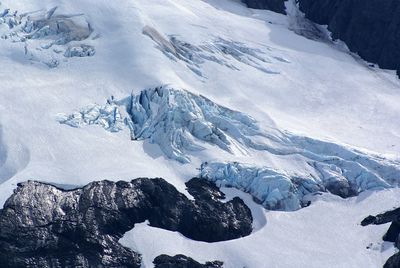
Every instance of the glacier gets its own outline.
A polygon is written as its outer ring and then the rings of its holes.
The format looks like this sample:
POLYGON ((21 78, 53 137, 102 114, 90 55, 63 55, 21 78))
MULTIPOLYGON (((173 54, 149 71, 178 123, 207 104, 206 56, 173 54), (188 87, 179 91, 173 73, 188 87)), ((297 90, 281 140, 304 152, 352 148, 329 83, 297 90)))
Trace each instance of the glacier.
MULTIPOLYGON (((214 182, 221 187, 233 187, 251 194, 255 200, 266 208, 272 210, 294 211, 310 204, 309 195, 315 194, 321 192, 327 192, 344 197, 348 197, 357 195, 361 192, 368 190, 374 190, 392 187, 390 183, 384 179, 376 175, 373 170, 365 169, 364 173, 357 174, 358 171, 349 169, 345 170, 350 166, 323 165, 325 164, 314 162, 315 175, 311 174, 306 177, 267 167, 261 167, 235 162, 204 162, 201 166, 199 176, 214 182)), ((380 168, 385 169, 387 166, 382 165, 380 168)))
POLYGON ((75 112, 68 116, 60 115, 58 119, 60 123, 68 125, 72 127, 79 127, 83 125, 100 125, 105 129, 111 132, 117 132, 125 128, 125 121, 122 117, 119 106, 115 104, 109 102, 104 105, 93 104, 83 108, 79 112, 75 112))
MULTIPOLYGON (((399 80, 392 71, 374 67, 323 39, 324 35, 305 25, 302 17, 296 19, 267 11, 249 9, 238 1, 226 0, 149 0, 123 1, 1 0, 0 14, 5 7, 11 8, 6 19, 11 18, 14 12, 38 11, 27 16, 43 18, 52 7, 59 6, 51 17, 81 15, 67 18, 87 30, 94 30, 88 38, 44 49, 59 35, 50 35, 21 42, 8 34, 15 32, 21 36, 27 34, 20 31, 21 24, 10 29, 8 23, 0 24, 0 36, 5 35, 7 39, 0 39, 1 78, 0 121, 2 128, 0 143, 0 198, 3 204, 18 184, 30 179, 61 186, 73 185, 78 188, 97 180, 128 181, 138 177, 158 177, 167 179, 177 190, 191 199, 185 185, 186 180, 199 175, 199 168, 202 162, 227 164, 235 162, 255 170, 269 169, 267 174, 279 178, 275 191, 277 197, 283 180, 300 208, 312 202, 308 207, 292 211, 269 210, 253 201, 253 193, 243 188, 221 188, 228 200, 238 195, 251 210, 254 220, 253 232, 248 237, 227 242, 203 243, 189 239, 178 233, 152 227, 146 223, 138 224, 121 239, 123 245, 143 254, 143 267, 154 267, 153 260, 161 254, 184 254, 203 264, 208 260, 222 260, 225 268, 250 267, 363 267, 370 268, 381 267, 397 248, 381 241, 388 226, 361 227, 359 223, 365 217, 399 206, 400 188, 395 187, 397 162, 388 159, 399 159, 400 129, 398 117, 400 110, 399 80), (253 117, 259 135, 247 136, 255 145, 250 147, 235 140, 222 129, 230 140, 231 154, 212 143, 193 137, 192 143, 207 149, 200 151, 192 151, 179 147, 189 163, 183 164, 163 153, 158 144, 150 144, 151 138, 135 138, 130 107, 133 97, 164 83, 176 90, 186 89, 198 96, 204 96, 219 106, 227 107, 253 117), (263 62, 245 53, 240 54, 244 59, 251 58, 261 66, 281 74, 268 74, 215 49, 215 53, 206 52, 202 46, 214 46, 219 38, 231 42, 239 42, 240 46, 258 50, 257 55, 270 62, 263 62), (334 181, 340 178, 349 195, 357 195, 355 182, 370 190, 376 181, 383 185, 380 191, 362 191, 355 197, 343 198, 333 194, 335 188, 320 180, 330 178, 334 181), (190 50, 180 59, 165 49, 177 50, 171 44, 173 36, 183 49, 190 45, 200 49, 193 57, 204 60, 196 65, 190 61, 190 50), (303 196, 297 193, 301 189, 297 180, 311 180, 322 188, 303 196), (167 42, 161 50, 159 43, 142 33, 146 25, 152 26, 167 42), (234 68, 207 59, 197 58, 198 54, 213 56, 234 68), (93 54, 80 45, 93 46, 95 56, 82 58, 78 55, 93 54), (58 123, 56 115, 67 113, 61 118, 74 127, 58 123), (57 67, 50 70, 45 63, 57 67), (28 43, 26 56, 23 50, 28 43)), ((150 112, 157 114, 157 103, 151 102, 150 112)), ((146 122, 154 120, 139 112, 146 122)))
POLYGON ((291 162, 296 156, 303 166, 302 173, 292 173, 270 167, 249 166, 239 163, 204 162, 201 168, 200 176, 215 182, 222 186, 231 186, 250 193, 268 209, 292 211, 301 208, 307 203, 303 198, 309 194, 328 191, 343 198, 358 195, 361 191, 387 188, 397 185, 400 179, 400 162, 331 142, 305 137, 275 128, 261 128, 256 120, 249 116, 217 104, 202 95, 197 95, 185 90, 179 90, 166 85, 141 91, 121 100, 115 100, 113 96, 103 105, 94 104, 71 114, 61 116, 58 122, 74 127, 80 127, 86 125, 98 125, 109 131, 114 132, 129 129, 132 141, 145 140, 157 145, 167 157, 183 163, 190 163, 190 153, 205 149, 202 143, 208 143, 232 154, 238 151, 263 151, 272 156, 284 158, 291 162))
POLYGON ((251 138, 262 135, 256 121, 248 115, 223 107, 200 95, 193 94, 185 90, 177 90, 166 85, 141 91, 138 95, 132 95, 119 101, 110 98, 104 106, 96 104, 86 107, 69 115, 63 115, 59 117, 59 122, 73 127, 79 127, 85 125, 99 125, 110 131, 117 132, 125 128, 129 128, 132 140, 148 140, 152 143, 158 144, 167 157, 186 164, 191 161, 187 153, 205 149, 199 142, 205 142, 217 146, 225 151, 233 153, 234 148, 257 148, 261 145, 251 138))

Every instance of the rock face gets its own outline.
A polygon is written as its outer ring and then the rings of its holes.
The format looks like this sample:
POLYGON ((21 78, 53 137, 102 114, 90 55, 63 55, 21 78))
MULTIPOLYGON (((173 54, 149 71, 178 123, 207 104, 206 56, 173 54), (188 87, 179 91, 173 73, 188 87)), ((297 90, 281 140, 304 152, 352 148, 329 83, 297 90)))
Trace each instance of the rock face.
MULTIPOLYGON (((370 62, 377 63, 381 68, 397 70, 397 74, 400 78, 400 2, 397 0, 387 0, 383 1, 375 0, 297 0, 298 4, 301 11, 305 13, 305 17, 318 24, 327 25, 334 39, 339 39, 345 42, 351 51, 359 54, 360 57, 370 62)), ((242 0, 249 8, 265 9, 284 14, 286 13, 284 0, 242 0)))
POLYGON ((306 0, 300 0, 299 3, 300 8, 305 14, 307 18, 319 24, 328 25, 328 29, 332 32, 334 38, 339 39, 345 42, 351 51, 358 53, 364 59, 371 62, 376 63, 382 68, 400 70, 400 2, 397 0, 387 0, 383 1, 375 0, 306 0))
POLYGON ((161 255, 157 257, 156 257, 154 261, 152 262, 155 264, 155 268, 221 268, 223 267, 223 263, 219 261, 207 262, 205 264, 201 264, 193 259, 183 255, 170 256, 166 255, 161 255))
MULTIPOLYGON (((384 212, 384 213, 373 216, 371 215, 365 218, 361 223, 362 226, 373 224, 377 225, 386 223, 391 222, 391 224, 388 230, 383 237, 383 241, 394 242, 396 247, 400 250, 400 207, 391 211, 384 212)), ((400 251, 389 258, 385 264, 383 268, 395 268, 400 267, 400 251)))
POLYGON ((285 14, 286 14, 285 6, 284 2, 286 1, 282 0, 242 0, 242 2, 246 4, 249 8, 261 9, 265 9, 273 11, 278 13, 285 14))
POLYGON ((195 197, 195 201, 191 201, 163 179, 152 179, 142 178, 127 182, 121 181, 117 182, 105 181, 94 182, 76 190, 63 190, 51 185, 32 181, 20 184, 13 195, 7 200, 0 215, 0 267, 141 267, 141 255, 123 246, 117 242, 128 230, 134 228, 134 224, 148 220, 151 226, 179 232, 190 239, 211 242, 227 240, 249 235, 252 229, 252 218, 250 210, 241 199, 237 198, 225 203, 219 201, 224 195, 212 184, 200 179, 193 179, 187 183, 188 190, 195 197))

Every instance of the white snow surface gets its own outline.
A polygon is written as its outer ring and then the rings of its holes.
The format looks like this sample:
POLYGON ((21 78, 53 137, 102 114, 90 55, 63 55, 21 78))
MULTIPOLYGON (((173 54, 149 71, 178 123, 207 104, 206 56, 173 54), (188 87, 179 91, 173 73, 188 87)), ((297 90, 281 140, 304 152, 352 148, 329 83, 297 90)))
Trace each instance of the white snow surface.
MULTIPOLYGON (((112 96, 118 100, 138 94, 143 90, 164 85, 202 95, 216 103, 250 116, 272 135, 284 130, 298 137, 308 137, 346 148, 352 148, 365 154, 395 162, 400 160, 400 81, 393 72, 372 67, 336 44, 309 40, 293 32, 293 19, 272 12, 251 10, 234 0, 116 0, 112 1, 100 0, 2 0, 0 7, 21 13, 40 11, 42 15, 58 6, 55 15, 84 19, 79 25, 89 24, 93 31, 88 39, 77 41, 76 47, 68 52, 91 57, 64 57, 69 45, 62 45, 63 53, 36 51, 33 59, 25 54, 24 42, 12 42, 8 39, 0 39, 0 98, 0 202, 4 203, 18 182, 33 179, 67 185, 81 185, 99 179, 128 180, 138 177, 163 177, 182 191, 186 191, 183 183, 199 173, 197 169, 203 161, 226 162, 241 162, 303 175, 310 171, 302 155, 296 154, 283 157, 264 151, 238 146, 230 152, 205 142, 200 145, 206 149, 190 153, 190 163, 183 164, 166 157, 159 147, 147 140, 131 141, 130 130, 104 131, 101 126, 74 128, 59 123, 60 115, 73 112, 94 103, 101 106, 112 96), (53 57, 63 63, 51 68, 42 62, 50 62, 53 57), (187 53, 189 47, 201 50, 193 55, 187 53)), ((138 225, 121 240, 144 254, 144 267, 151 267, 152 258, 161 253, 175 254, 183 253, 200 261, 220 259, 229 267, 379 267, 394 250, 392 245, 379 244, 387 225, 362 227, 358 223, 366 216, 399 206, 399 190, 395 188, 376 192, 366 192, 357 197, 344 200, 328 194, 317 196, 311 206, 294 212, 271 212, 252 202, 249 195, 230 189, 229 194, 242 196, 252 208, 255 219, 255 232, 246 238, 213 244, 194 242, 178 234, 138 225), (373 250, 365 249, 372 242, 373 250)), ((49 40, 36 39, 33 48, 48 44, 49 40)), ((4 22, 0 27, 0 36, 11 32, 4 22)))

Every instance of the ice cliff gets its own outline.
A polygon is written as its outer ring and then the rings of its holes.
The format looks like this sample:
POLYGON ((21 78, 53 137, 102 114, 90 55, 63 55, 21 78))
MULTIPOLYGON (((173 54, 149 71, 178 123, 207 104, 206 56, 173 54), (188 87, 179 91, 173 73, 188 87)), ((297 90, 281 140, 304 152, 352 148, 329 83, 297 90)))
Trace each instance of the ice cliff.
POLYGON ((308 205, 307 195, 322 192, 327 192, 344 197, 354 196, 363 191, 382 189, 390 187, 393 179, 399 180, 399 169, 383 163, 379 166, 363 166, 355 160, 351 161, 336 161, 336 164, 330 164, 309 159, 308 162, 314 170, 308 176, 292 174, 284 171, 266 167, 262 167, 233 162, 232 163, 208 162, 203 163, 200 169, 200 177, 207 179, 214 182, 219 186, 232 187, 242 190, 251 194, 255 200, 268 209, 289 211, 296 210, 308 205), (377 174, 382 170, 393 171, 388 177, 381 177, 377 174))
POLYGON ((152 143, 158 144, 167 157, 171 158, 183 163, 190 162, 188 152, 205 149, 201 142, 213 144, 226 151, 233 152, 235 147, 252 148, 258 148, 263 145, 256 143, 251 137, 263 135, 255 120, 249 116, 216 104, 203 96, 194 94, 184 90, 179 90, 166 86, 143 90, 140 94, 131 96, 121 101, 109 100, 105 106, 94 104, 70 115, 61 117, 59 122, 75 127, 96 124, 110 131, 118 131, 125 127, 130 129, 132 140, 148 140, 152 143))

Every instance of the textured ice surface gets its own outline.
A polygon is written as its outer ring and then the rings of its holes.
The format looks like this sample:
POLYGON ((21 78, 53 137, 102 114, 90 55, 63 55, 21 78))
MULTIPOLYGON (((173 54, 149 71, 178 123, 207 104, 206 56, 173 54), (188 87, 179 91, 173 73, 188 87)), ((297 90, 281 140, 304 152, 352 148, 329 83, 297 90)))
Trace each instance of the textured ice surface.
POLYGON ((50 67, 57 67, 61 61, 69 57, 78 57, 92 56, 96 53, 93 46, 85 44, 81 44, 81 42, 90 42, 89 38, 93 34, 93 29, 82 14, 72 15, 67 15, 57 14, 57 6, 47 11, 38 11, 27 13, 20 13, 16 11, 11 12, 8 8, 0 13, 0 30, 1 38, 17 44, 21 44, 27 57, 32 61, 37 61, 45 64, 50 67))
POLYGON ((139 95, 133 95, 120 101, 108 100, 106 105, 102 106, 96 104, 85 108, 78 112, 60 119, 61 123, 76 127, 95 124, 114 132, 129 128, 132 140, 147 140, 158 145, 167 157, 183 163, 190 162, 189 152, 205 149, 200 143, 209 143, 233 154, 238 151, 248 151, 252 150, 265 152, 275 159, 285 159, 289 162, 296 161, 298 173, 266 167, 234 163, 204 162, 201 168, 200 176, 215 182, 220 185, 234 187, 249 193, 266 208, 277 210, 296 210, 307 204, 306 195, 314 193, 327 191, 342 197, 354 196, 365 190, 382 189, 397 185, 400 179, 400 163, 337 144, 301 136, 277 129, 262 129, 254 119, 244 114, 219 105, 200 95, 166 86, 141 91, 139 95))
POLYGON ((220 186, 233 187, 249 193, 266 208, 274 210, 285 210, 287 211, 296 210, 307 204, 307 200, 303 198, 309 194, 328 191, 339 196, 344 197, 354 196, 363 191, 388 188, 397 183, 400 179, 400 168, 383 161, 381 162, 363 162, 364 166, 357 162, 358 158, 346 161, 346 160, 339 161, 340 156, 336 156, 337 161, 323 161, 319 162, 311 159, 305 159, 315 170, 308 176, 292 174, 286 172, 282 170, 278 170, 266 167, 253 166, 235 162, 229 163, 211 162, 213 163, 204 162, 200 169, 200 177, 205 178, 216 183, 220 186), (379 174, 383 174, 382 178, 379 174))
POLYGON ((125 125, 124 121, 117 105, 113 103, 108 102, 107 104, 102 106, 97 104, 90 105, 68 116, 61 115, 58 122, 74 127, 79 127, 83 125, 99 125, 103 127, 103 128, 112 132, 117 132, 123 129, 125 125))
MULTIPOLYGON (((213 102, 203 96, 194 94, 184 90, 179 90, 166 86, 142 90, 138 95, 132 95, 118 102, 112 98, 108 100, 106 105, 101 106, 96 104, 85 108, 68 116, 61 117, 59 122, 75 127, 95 124, 114 132, 129 128, 132 140, 147 140, 158 145, 167 157, 183 163, 190 162, 189 152, 198 151, 204 148, 201 143, 209 143, 233 154, 238 151, 263 151, 276 158, 285 159, 290 162, 296 159, 304 171, 311 175, 287 174, 285 172, 259 168, 244 168, 240 165, 228 165, 229 170, 234 167, 247 175, 251 169, 259 170, 275 178, 272 186, 267 183, 267 192, 273 192, 273 198, 265 196, 266 187, 258 187, 245 186, 237 187, 249 192, 262 191, 254 195, 269 207, 287 209, 295 209, 299 207, 301 202, 301 196, 307 193, 326 189, 335 194, 345 197, 351 196, 368 189, 386 188, 396 184, 400 179, 400 163, 334 143, 314 139, 297 135, 274 128, 262 129, 254 119, 247 115, 224 107, 213 102), (282 186, 276 180, 285 182, 282 186), (286 190, 278 190, 283 186, 286 190)), ((226 168, 221 164, 209 166, 215 170, 226 168)), ((237 175, 237 180, 241 180, 242 175, 237 175)), ((220 172, 211 172, 211 174, 224 174, 220 172)))
POLYGON ((163 52, 166 56, 175 61, 183 61, 189 69, 199 76, 205 77, 201 70, 201 65, 208 61, 223 65, 233 70, 240 70, 238 63, 242 63, 255 68, 265 73, 272 74, 279 74, 280 72, 273 67, 273 63, 278 61, 288 63, 289 61, 278 55, 277 52, 272 52, 272 48, 267 48, 272 56, 259 49, 249 47, 240 42, 224 39, 219 37, 199 45, 195 45, 181 40, 176 36, 172 35, 165 37, 155 29, 147 25, 143 30, 143 34, 147 35, 157 44, 157 48, 163 52))
POLYGON ((65 57, 84 57, 93 56, 95 53, 95 49, 93 46, 85 45, 78 45, 76 46, 72 46, 68 47, 64 54, 65 57))
POLYGON ((112 131, 119 131, 124 125, 130 129, 132 140, 143 140, 147 139, 152 143, 158 144, 167 157, 186 163, 191 160, 186 152, 203 150, 203 147, 196 140, 213 144, 224 150, 232 153, 235 147, 252 148, 257 148, 261 145, 251 139, 255 136, 262 135, 255 121, 251 117, 216 104, 203 96, 194 94, 184 90, 179 90, 168 87, 159 87, 151 89, 143 90, 140 94, 131 96, 121 101, 115 101, 109 100, 105 106, 95 105, 87 107, 78 112, 60 118, 59 122, 75 127, 96 124, 112 131), (124 107, 119 110, 118 105, 124 107), (125 112, 123 116, 120 110, 125 112))

